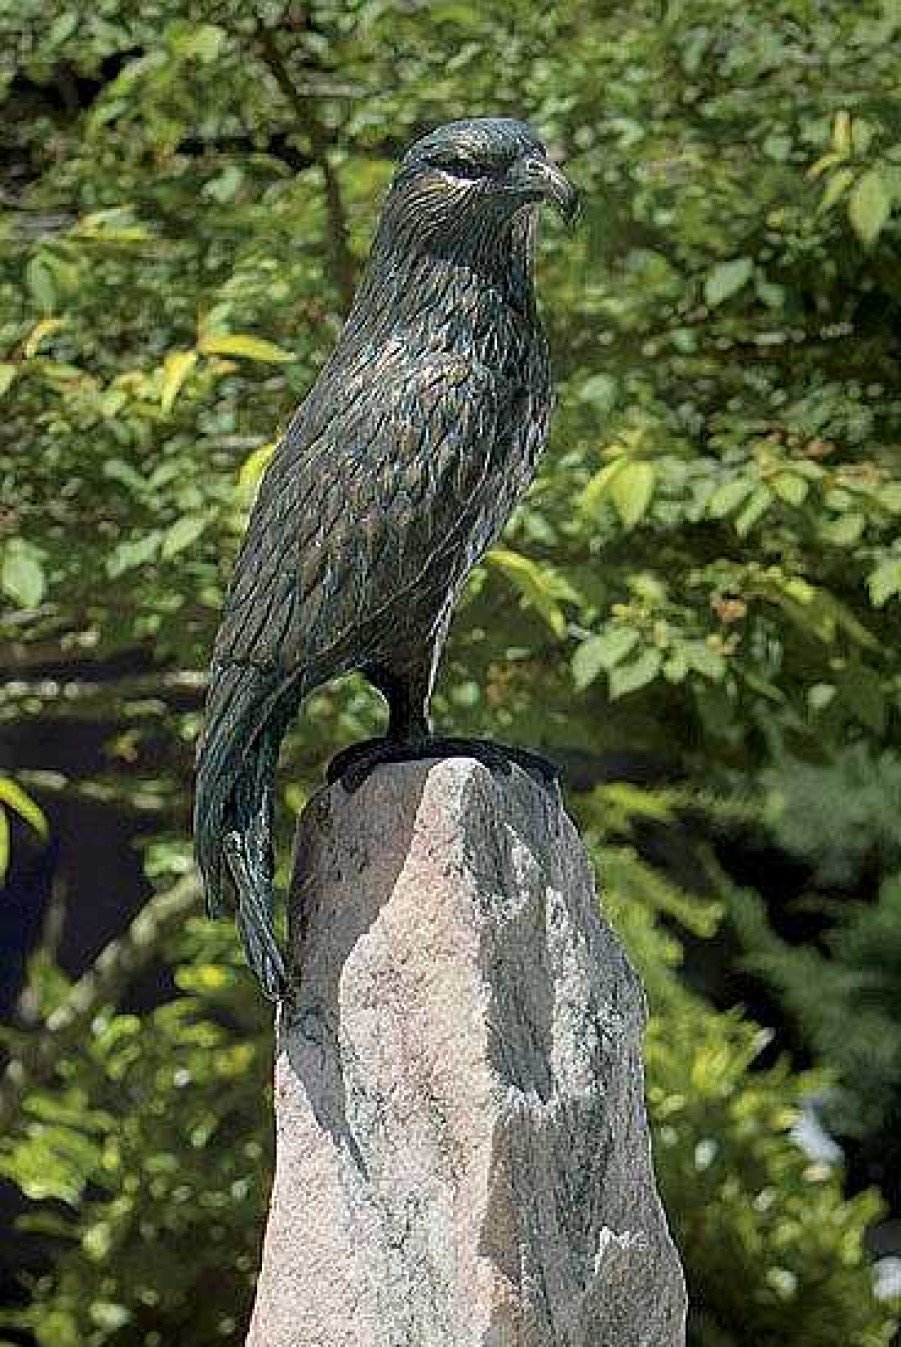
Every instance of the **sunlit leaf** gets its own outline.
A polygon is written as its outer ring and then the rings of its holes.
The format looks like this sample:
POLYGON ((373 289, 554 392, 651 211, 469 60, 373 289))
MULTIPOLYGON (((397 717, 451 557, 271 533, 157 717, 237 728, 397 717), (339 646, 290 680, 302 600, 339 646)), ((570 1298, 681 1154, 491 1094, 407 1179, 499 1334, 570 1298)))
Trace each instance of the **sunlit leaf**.
POLYGON ((725 675, 727 667, 726 660, 720 651, 710 646, 707 642, 698 640, 684 643, 682 647, 686 660, 692 668, 705 677, 713 681, 721 681, 725 675))
POLYGON ((830 176, 822 196, 820 208, 824 211, 830 209, 843 196, 854 181, 854 175, 851 169, 845 167, 838 170, 830 176))
POLYGON ((42 343, 49 337, 65 326, 65 319, 60 317, 51 317, 40 320, 34 327, 23 344, 23 353, 26 359, 32 359, 38 352, 42 343))
POLYGON ((178 24, 178 28, 171 35, 172 47, 180 57, 197 59, 204 63, 210 63, 216 59, 227 37, 225 29, 218 25, 210 23, 186 24, 178 24))
POLYGON ((739 257, 721 263, 714 267, 705 280, 704 285, 705 300, 710 307, 716 307, 737 293, 745 286, 752 276, 754 267, 753 260, 749 257, 739 257))
POLYGON ((809 489, 809 484, 804 477, 788 472, 781 472, 774 477, 771 483, 771 488, 774 494, 782 500, 795 507, 799 507, 806 499, 809 489))
POLYGON ((161 554, 164 559, 169 559, 191 546, 203 532, 206 522, 199 516, 186 515, 177 520, 164 534, 161 549, 161 554))
POLYGON ((49 826, 46 816, 38 804, 10 777, 0 777, 0 802, 16 813, 36 831, 42 839, 46 840, 49 834, 49 826))
POLYGON ((572 664, 574 679, 577 687, 582 690, 594 681, 602 671, 608 671, 628 655, 639 641, 639 633, 632 628, 616 628, 589 638, 581 643, 574 654, 572 664))
POLYGON ((8 817, 5 810, 0 806, 0 883, 4 880, 8 872, 11 853, 11 832, 8 817))
POLYGON ((859 540, 866 528, 866 517, 860 513, 850 511, 831 519, 824 521, 819 528, 819 536, 826 542, 834 546, 851 546, 859 540))
POLYGON ((628 466, 628 460, 624 457, 618 457, 595 473, 584 488, 580 498, 580 506, 585 513, 593 515, 597 512, 603 499, 607 496, 614 478, 628 466))
POLYGON ((654 680, 661 668, 663 657, 659 650, 651 648, 642 651, 635 660, 628 663, 616 665, 609 674, 609 693, 612 701, 640 689, 654 680))
POLYGON ((652 464, 640 461, 625 463, 621 470, 612 477, 609 488, 611 498, 623 524, 628 529, 634 528, 646 513, 653 497, 656 481, 656 471, 652 464))
POLYGON ((107 572, 110 577, 114 578, 128 571, 144 565, 158 555, 161 537, 158 532, 152 531, 141 537, 125 540, 117 545, 107 560, 107 572))
POLYGON ((201 335, 198 341, 198 349, 205 355, 236 356, 263 363, 283 363, 294 359, 293 355, 268 340, 250 335, 237 333, 209 333, 201 335))
POLYGON ((848 202, 848 212, 851 223, 858 236, 865 245, 870 245, 875 242, 887 221, 891 211, 891 198, 881 174, 877 169, 871 169, 862 175, 851 191, 848 202))
POLYGON ((772 495, 768 488, 761 485, 753 490, 747 502, 736 517, 734 523, 735 530, 739 537, 746 537, 767 511, 772 503, 772 495))
POLYGON ((755 488, 755 483, 749 478, 736 478, 721 485, 712 493, 707 502, 707 514, 713 518, 722 518, 734 512, 755 488))
POLYGON ((0 588, 23 609, 34 609, 40 604, 45 591, 44 554, 42 549, 24 539, 12 538, 4 545, 0 567, 0 588))
POLYGON ((617 380, 610 375, 605 373, 598 373, 590 377, 583 383, 579 392, 580 400, 590 404, 601 414, 609 414, 616 404, 618 389, 617 380))
POLYGON ((869 575, 867 581, 871 601, 874 607, 881 608, 893 597, 901 594, 901 557, 889 557, 880 563, 869 575))
POLYGON ((496 547, 487 554, 485 562, 501 571, 519 591, 524 601, 541 615, 556 637, 562 638, 566 634, 567 626, 565 615, 559 601, 561 597, 572 597, 567 585, 561 589, 559 581, 550 570, 542 567, 530 559, 509 549, 496 547))
POLYGON ((255 449, 243 462, 238 474, 238 486, 244 491, 251 491, 257 487, 272 457, 277 446, 278 441, 270 441, 255 449))
POLYGON ((52 313, 55 306, 55 291, 52 271, 44 259, 39 256, 35 256, 28 263, 26 269, 26 281, 34 301, 38 308, 47 313, 52 313))
POLYGON ((171 410, 181 388, 196 364, 199 356, 195 350, 170 352, 165 358, 160 400, 163 411, 167 413, 171 410))

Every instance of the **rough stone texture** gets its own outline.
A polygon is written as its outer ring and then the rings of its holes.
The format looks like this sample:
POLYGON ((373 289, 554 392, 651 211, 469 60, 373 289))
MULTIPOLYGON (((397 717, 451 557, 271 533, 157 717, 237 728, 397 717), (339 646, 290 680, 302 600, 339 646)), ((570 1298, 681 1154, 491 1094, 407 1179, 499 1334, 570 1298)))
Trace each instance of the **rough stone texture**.
POLYGON ((676 1347, 684 1342, 683 1274, 654 1186, 644 1106, 640 1044, 645 1012, 641 988, 610 928, 601 920, 586 854, 558 799, 518 770, 500 778, 473 761, 460 759, 380 768, 353 797, 336 786, 312 800, 299 827, 293 887, 292 979, 296 1000, 282 1009, 276 1069, 277 1167, 249 1347, 676 1347))

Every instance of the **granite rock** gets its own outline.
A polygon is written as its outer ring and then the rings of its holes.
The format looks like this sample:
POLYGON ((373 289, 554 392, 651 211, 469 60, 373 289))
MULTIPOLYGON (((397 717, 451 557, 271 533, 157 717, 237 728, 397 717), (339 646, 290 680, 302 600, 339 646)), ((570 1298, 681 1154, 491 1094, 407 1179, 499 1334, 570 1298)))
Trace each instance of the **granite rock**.
POLYGON ((601 917, 586 852, 557 795, 517 769, 497 775, 471 759, 452 759, 379 768, 353 796, 337 785, 311 800, 299 824, 291 898, 291 998, 279 1008, 276 1072, 277 1164, 249 1347, 682 1347, 686 1296, 681 1268, 656 1191, 644 1105, 641 1042, 645 1016, 643 992, 616 936, 601 917))

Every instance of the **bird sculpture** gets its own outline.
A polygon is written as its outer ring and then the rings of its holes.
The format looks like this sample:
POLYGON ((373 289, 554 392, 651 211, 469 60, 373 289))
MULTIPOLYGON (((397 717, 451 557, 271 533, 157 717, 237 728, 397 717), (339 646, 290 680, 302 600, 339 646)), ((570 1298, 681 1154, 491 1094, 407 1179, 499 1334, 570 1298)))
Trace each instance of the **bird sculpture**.
POLYGON ((526 123, 503 117, 451 122, 417 140, 403 157, 389 190, 364 274, 337 346, 277 447, 262 481, 230 585, 214 649, 204 728, 198 752, 195 817, 197 856, 211 916, 233 909, 249 963, 269 999, 279 1000, 286 988, 285 968, 273 925, 273 791, 280 743, 303 698, 324 682, 350 671, 361 671, 388 701, 387 737, 355 746, 334 758, 328 776, 353 790, 378 763, 465 753, 493 761, 504 754, 532 769, 547 767, 537 756, 476 741, 432 738, 428 710, 437 664, 457 596, 469 571, 497 536, 530 480, 545 442, 553 397, 546 346, 532 286, 537 209, 547 200, 569 221, 577 212, 577 194, 526 123))

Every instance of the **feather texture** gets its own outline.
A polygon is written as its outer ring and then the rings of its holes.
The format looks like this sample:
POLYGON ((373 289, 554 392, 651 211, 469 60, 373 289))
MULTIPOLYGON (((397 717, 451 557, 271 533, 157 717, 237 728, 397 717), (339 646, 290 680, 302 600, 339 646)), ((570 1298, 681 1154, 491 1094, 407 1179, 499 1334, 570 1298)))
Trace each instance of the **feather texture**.
POLYGON ((472 566, 498 534, 531 475, 546 437, 551 397, 545 342, 538 322, 531 283, 535 205, 486 187, 478 177, 456 182, 428 156, 459 154, 477 128, 482 157, 511 164, 541 148, 522 123, 498 121, 453 124, 410 150, 389 196, 365 275, 338 346, 279 445, 261 484, 229 590, 213 655, 205 728, 199 748, 195 814, 197 851, 211 913, 233 902, 249 959, 269 996, 279 996, 284 976, 272 929, 272 793, 279 743, 300 702, 314 687, 350 669, 402 671, 435 664, 458 589, 472 566))

